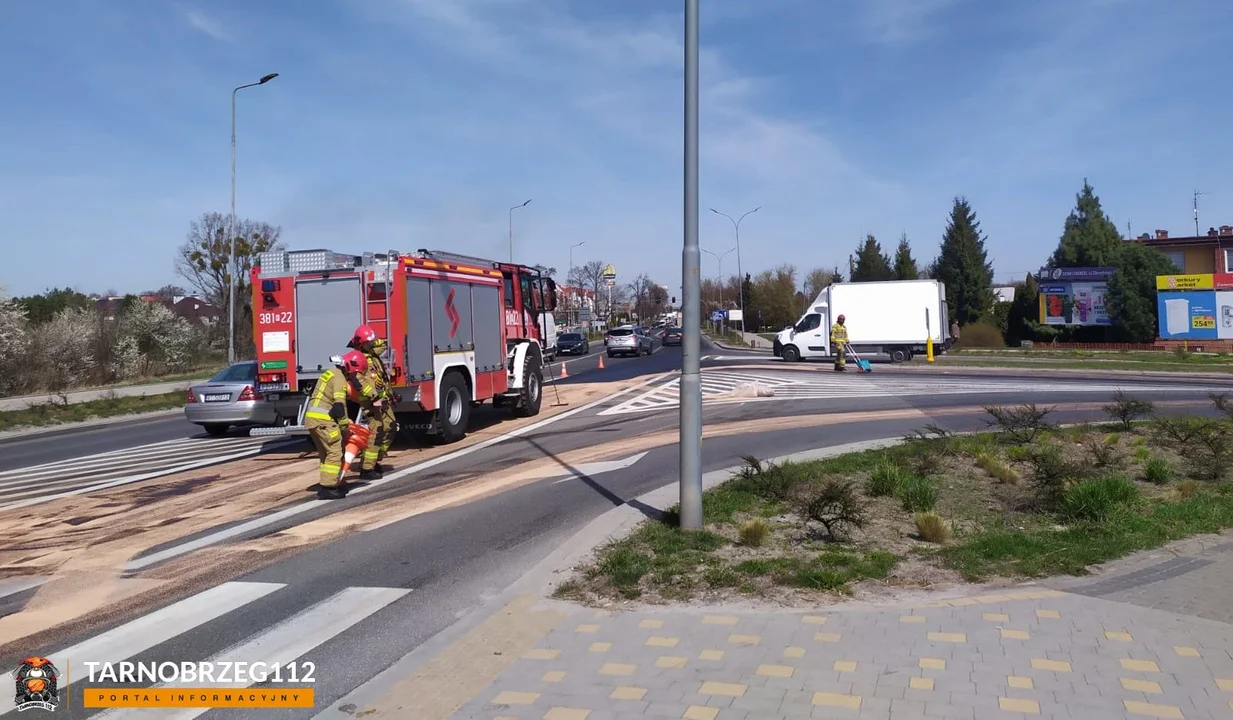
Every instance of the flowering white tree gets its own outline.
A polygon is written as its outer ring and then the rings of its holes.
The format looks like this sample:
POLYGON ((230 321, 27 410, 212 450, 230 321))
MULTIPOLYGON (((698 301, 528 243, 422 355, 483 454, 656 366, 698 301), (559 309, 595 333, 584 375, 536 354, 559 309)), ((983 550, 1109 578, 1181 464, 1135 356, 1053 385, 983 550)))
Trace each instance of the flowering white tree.
POLYGON ((95 353, 99 327, 95 312, 81 309, 65 309, 49 322, 39 326, 37 342, 31 345, 32 368, 37 385, 52 392, 58 392, 90 382, 96 374, 97 362, 95 353))
POLYGON ((25 311, 9 298, 4 287, 0 285, 0 395, 10 395, 21 391, 21 381, 25 375, 23 365, 27 357, 28 347, 27 325, 25 311))
POLYGON ((142 373, 148 374, 156 363, 171 371, 186 368, 193 359, 198 345, 196 334, 192 326, 161 303, 151 302, 137 302, 127 309, 122 318, 122 342, 136 348, 142 359, 142 373))

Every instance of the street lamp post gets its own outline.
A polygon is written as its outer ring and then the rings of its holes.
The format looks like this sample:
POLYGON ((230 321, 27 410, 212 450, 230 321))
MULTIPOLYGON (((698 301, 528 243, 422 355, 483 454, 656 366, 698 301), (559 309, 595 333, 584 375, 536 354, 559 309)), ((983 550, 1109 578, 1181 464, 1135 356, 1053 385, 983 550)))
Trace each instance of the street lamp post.
POLYGON ((733 248, 721 254, 717 254, 711 250, 702 249, 702 251, 716 258, 718 266, 717 271, 717 275, 719 282, 718 286, 719 290, 719 302, 721 309, 723 305, 722 296, 724 282, 722 275, 722 259, 728 254, 732 253, 736 248, 733 248))
POLYGON ((513 211, 520 208, 525 207, 532 201, 529 199, 520 205, 509 208, 509 261, 512 265, 514 261, 513 228, 513 211))
POLYGON ((713 208, 710 209, 715 214, 720 215, 730 220, 734 227, 736 239, 736 246, 738 266, 738 288, 739 306, 741 311, 742 321, 741 331, 744 333, 747 327, 744 312, 745 308, 744 303, 744 295, 743 291, 744 277, 741 267, 741 263, 739 233, 739 225, 748 215, 759 212, 760 206, 743 214, 739 219, 735 220, 732 217, 713 208))
POLYGON ((260 78, 258 82, 242 85, 233 89, 231 108, 231 200, 229 224, 229 263, 228 267, 229 283, 229 314, 228 357, 229 363, 234 363, 236 358, 235 347, 235 330, 237 274, 235 247, 235 234, 236 214, 235 209, 236 187, 236 97, 239 90, 264 84, 278 77, 279 73, 270 73, 260 78))
POLYGON ((683 314, 682 367, 679 384, 679 527, 683 530, 697 530, 703 528, 702 495, 702 405, 700 367, 701 329, 701 302, 700 251, 698 234, 699 208, 699 0, 685 0, 684 64, 683 103, 684 107, 683 200, 683 314))
MULTIPOLYGON (((569 266, 566 279, 566 283, 572 283, 572 270, 574 269, 573 256, 573 252, 574 248, 585 245, 585 240, 576 244, 570 246, 569 253, 569 266)), ((571 308, 574 313, 574 318, 573 322, 577 323, 581 321, 578 318, 578 298, 576 288, 572 288, 571 295, 573 299, 571 303, 571 308)))

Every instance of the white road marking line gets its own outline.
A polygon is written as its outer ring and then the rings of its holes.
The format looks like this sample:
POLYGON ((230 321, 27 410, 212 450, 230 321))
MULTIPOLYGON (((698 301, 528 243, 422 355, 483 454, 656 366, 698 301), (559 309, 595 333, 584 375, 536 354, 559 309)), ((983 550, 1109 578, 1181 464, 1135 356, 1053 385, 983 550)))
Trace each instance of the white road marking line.
POLYGON ((264 442, 261 438, 246 438, 227 438, 219 440, 197 440, 186 438, 110 451, 16 469, 0 472, 0 480, 9 477, 25 476, 32 472, 41 472, 64 468, 73 468, 88 467, 109 461, 115 458, 134 459, 146 456, 164 455, 182 450, 216 450, 233 446, 248 446, 255 443, 264 442))
MULTIPOLYGON (((262 632, 209 658, 206 662, 254 662, 277 663, 285 667, 380 610, 411 593, 409 589, 371 587, 350 587, 282 621, 262 632)), ((212 710, 204 708, 184 708, 178 711, 166 709, 119 709, 109 710, 95 717, 156 718, 167 720, 190 720, 212 710)), ((253 686, 255 682, 178 682, 173 684, 157 683, 152 688, 192 687, 240 689, 253 686)), ((284 671, 281 682, 270 677, 267 681, 276 685, 291 684, 290 671, 284 671)), ((304 668, 296 667, 297 675, 304 668)), ((319 676, 321 663, 317 663, 319 676)))
POLYGON ((123 458, 117 459, 108 458, 98 466, 38 472, 19 477, 0 480, 0 489, 32 486, 45 492, 47 488, 59 485, 72 484, 83 484, 83 480, 97 482, 112 479, 122 474, 142 474, 143 470, 151 470, 170 465, 181 465, 187 462, 217 457, 220 452, 235 452, 235 448, 229 449, 199 450, 191 449, 175 453, 167 453, 157 457, 135 462, 123 458))
POLYGON ((39 586, 46 582, 51 578, 44 576, 20 576, 0 580, 0 598, 11 596, 39 586))
MULTIPOLYGON (((62 688, 66 687, 74 675, 80 681, 86 674, 82 662, 121 662, 285 587, 283 583, 227 582, 172 604, 50 655, 48 659, 66 676, 62 688), (80 663, 75 667, 69 664, 74 660, 80 663)), ((0 716, 15 708, 15 696, 11 693, 0 693, 0 716)))
POLYGON ((259 454, 264 451, 300 442, 300 438, 295 438, 284 442, 264 445, 225 455, 221 455, 142 474, 117 478, 71 490, 38 497, 29 498, 10 503, 0 504, 0 511, 11 510, 52 501, 60 498, 78 495, 174 474, 259 454))
MULTIPOLYGON (((386 475, 381 479, 351 490, 349 496, 369 491, 393 481, 436 466, 471 454, 542 428, 607 403, 662 379, 666 375, 660 374, 587 404, 489 439, 405 468, 386 475)), ((308 500, 270 514, 261 516, 235 526, 209 534, 188 542, 131 561, 124 567, 129 571, 138 570, 193 551, 218 544, 225 541, 339 501, 335 500, 308 500)))

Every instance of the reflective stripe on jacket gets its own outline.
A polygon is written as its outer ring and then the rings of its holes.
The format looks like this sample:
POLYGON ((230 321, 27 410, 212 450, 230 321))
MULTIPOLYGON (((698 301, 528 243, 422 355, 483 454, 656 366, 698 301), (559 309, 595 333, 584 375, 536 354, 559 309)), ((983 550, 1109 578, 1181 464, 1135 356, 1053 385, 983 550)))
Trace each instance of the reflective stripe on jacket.
MULTIPOLYGON (((322 372, 310 395, 308 407, 304 417, 327 421, 335 421, 328 413, 334 404, 346 402, 348 394, 349 385, 344 374, 334 368, 322 372)), ((342 420, 336 421, 340 424, 346 424, 348 419, 344 416, 342 420)))
POLYGON ((847 344, 848 340, 848 336, 846 326, 836 323, 832 325, 830 333, 830 339, 832 344, 836 344, 840 343, 847 344))

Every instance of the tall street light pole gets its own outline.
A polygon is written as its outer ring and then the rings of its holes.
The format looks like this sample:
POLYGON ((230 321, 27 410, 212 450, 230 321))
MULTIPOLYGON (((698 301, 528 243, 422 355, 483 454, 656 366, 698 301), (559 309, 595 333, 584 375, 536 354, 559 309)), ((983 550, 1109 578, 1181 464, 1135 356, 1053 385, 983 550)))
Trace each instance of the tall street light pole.
POLYGON ((514 261, 513 226, 513 210, 525 207, 532 201, 529 199, 520 205, 509 208, 509 261, 512 265, 514 261))
POLYGON ((237 282, 237 270, 235 248, 236 213, 235 209, 236 189, 236 96, 240 90, 265 84, 278 77, 278 72, 262 76, 258 82, 242 85, 233 89, 231 108, 231 200, 229 224, 229 263, 228 267, 229 283, 229 312, 228 357, 229 363, 234 363, 236 358, 235 345, 236 296, 237 282))
POLYGON ((722 296, 724 283, 722 275, 722 259, 735 250, 735 247, 721 254, 716 254, 715 252, 704 249, 702 251, 716 258, 718 264, 717 275, 719 282, 719 304, 722 310, 723 303, 722 296))
MULTIPOLYGON (((585 245, 585 240, 576 244, 570 246, 569 253, 569 268, 567 272, 566 283, 572 283, 572 270, 574 269, 573 256, 573 252, 574 248, 585 245)), ((573 298, 571 305, 575 315, 573 322, 579 322, 577 317, 578 311, 578 298, 576 288, 572 288, 575 292, 570 293, 573 298)))
POLYGON ((743 334, 747 328, 745 315, 744 296, 744 275, 741 268, 739 232, 739 225, 747 216, 760 211, 760 206, 743 214, 739 219, 735 220, 730 216, 711 207, 711 212, 729 219, 732 223, 734 227, 736 239, 736 246, 738 266, 738 289, 739 305, 741 312, 741 330, 743 334))
POLYGON ((683 360, 679 390, 679 451, 680 455, 679 524, 682 530, 702 529, 702 401, 700 383, 701 302, 700 251, 698 234, 699 216, 699 167, 698 163, 699 119, 699 0, 685 0, 684 85, 684 200, 683 205, 684 229, 683 266, 683 360))

